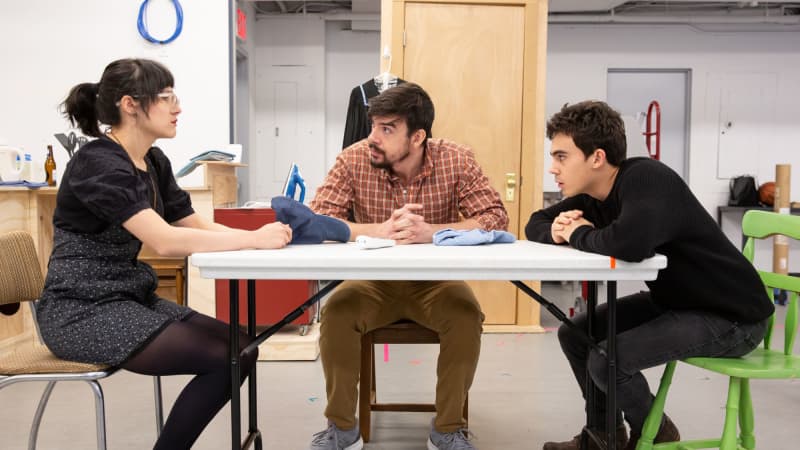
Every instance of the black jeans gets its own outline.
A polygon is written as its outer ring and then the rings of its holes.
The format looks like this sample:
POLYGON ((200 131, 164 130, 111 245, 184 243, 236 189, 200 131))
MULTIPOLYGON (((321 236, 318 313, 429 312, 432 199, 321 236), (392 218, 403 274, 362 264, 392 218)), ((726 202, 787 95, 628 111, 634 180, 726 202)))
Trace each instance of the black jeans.
MULTIPOLYGON (((708 312, 693 310, 671 310, 662 308, 653 303, 648 291, 617 299, 617 403, 619 410, 617 423, 621 423, 620 410, 634 432, 639 433, 651 407, 653 398, 646 380, 641 370, 688 357, 735 357, 745 355, 757 347, 766 333, 767 320, 755 323, 740 324, 708 312)), ((590 350, 569 327, 562 325, 558 332, 559 341, 582 391, 585 391, 587 369, 598 389, 595 405, 598 417, 605 417, 605 395, 608 385, 607 359, 595 350, 590 350)), ((607 304, 597 307, 594 335, 600 342, 600 347, 605 347, 607 315, 607 304)), ((574 317, 573 322, 581 329, 586 329, 586 313, 574 317)), ((600 430, 605 429, 605 421, 601 420, 600 430)))

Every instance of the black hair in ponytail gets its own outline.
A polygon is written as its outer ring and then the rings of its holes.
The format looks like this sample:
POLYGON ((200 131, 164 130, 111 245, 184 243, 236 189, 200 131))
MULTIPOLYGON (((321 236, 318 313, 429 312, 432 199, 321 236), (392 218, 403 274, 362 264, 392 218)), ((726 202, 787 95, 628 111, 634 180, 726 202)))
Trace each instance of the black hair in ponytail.
POLYGON ((70 91, 66 100, 61 104, 65 114, 74 127, 76 124, 82 131, 84 135, 97 137, 100 136, 99 128, 95 110, 95 102, 97 95, 98 87, 98 83, 82 83, 73 87, 70 91))
POLYGON ((61 105, 63 113, 73 126, 77 125, 86 136, 100 137, 102 133, 99 127, 100 123, 113 126, 120 123, 119 101, 123 96, 128 95, 138 100, 146 116, 150 105, 158 99, 157 95, 166 88, 174 86, 174 78, 166 67, 155 61, 144 59, 120 59, 109 64, 105 69, 99 83, 82 83, 73 87, 61 105))

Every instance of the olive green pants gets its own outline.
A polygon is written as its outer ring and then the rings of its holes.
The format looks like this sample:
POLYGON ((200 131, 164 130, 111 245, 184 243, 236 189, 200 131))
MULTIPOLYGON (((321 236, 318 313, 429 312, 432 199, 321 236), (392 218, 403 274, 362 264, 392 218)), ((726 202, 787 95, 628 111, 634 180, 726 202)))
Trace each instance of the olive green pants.
POLYGON ((463 406, 474 377, 480 353, 480 340, 484 316, 471 289, 463 281, 346 281, 339 286, 327 301, 322 313, 320 345, 321 359, 326 381, 327 401, 325 416, 340 429, 348 430, 356 426, 355 412, 358 398, 357 386, 359 381, 361 340, 363 334, 402 319, 409 319, 439 333, 440 347, 437 370, 436 398, 435 403, 437 414, 434 425, 438 432, 452 432, 464 427, 463 406))

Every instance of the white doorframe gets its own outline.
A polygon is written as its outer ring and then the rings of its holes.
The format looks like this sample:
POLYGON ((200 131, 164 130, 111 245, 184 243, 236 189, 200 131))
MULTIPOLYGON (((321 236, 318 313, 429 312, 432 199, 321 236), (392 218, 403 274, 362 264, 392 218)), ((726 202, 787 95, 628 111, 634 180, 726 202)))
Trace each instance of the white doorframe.
MULTIPOLYGON (((250 60, 247 53, 244 49, 237 47, 236 70, 236 100, 234 142, 242 146, 241 163, 249 165, 250 163, 251 142, 250 136, 251 112, 251 95, 249 75, 249 70, 250 60)), ((249 174, 248 170, 237 170, 238 180, 238 196, 240 204, 246 202, 250 198, 249 174)))

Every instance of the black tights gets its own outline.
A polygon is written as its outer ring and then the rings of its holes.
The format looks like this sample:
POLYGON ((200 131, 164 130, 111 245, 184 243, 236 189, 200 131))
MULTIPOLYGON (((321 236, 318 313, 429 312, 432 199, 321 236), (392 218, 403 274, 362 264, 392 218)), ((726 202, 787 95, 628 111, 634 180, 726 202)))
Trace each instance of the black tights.
MULTIPOLYGON (((147 375, 166 375, 193 374, 198 375, 190 381, 177 398, 153 449, 189 449, 216 414, 230 400, 229 335, 229 326, 220 321, 196 312, 186 320, 169 324, 139 352, 120 366, 132 372, 147 375)), ((257 359, 258 350, 241 354, 241 381, 243 381, 257 359)), ((240 333, 240 351, 252 341, 246 334, 240 333)))

